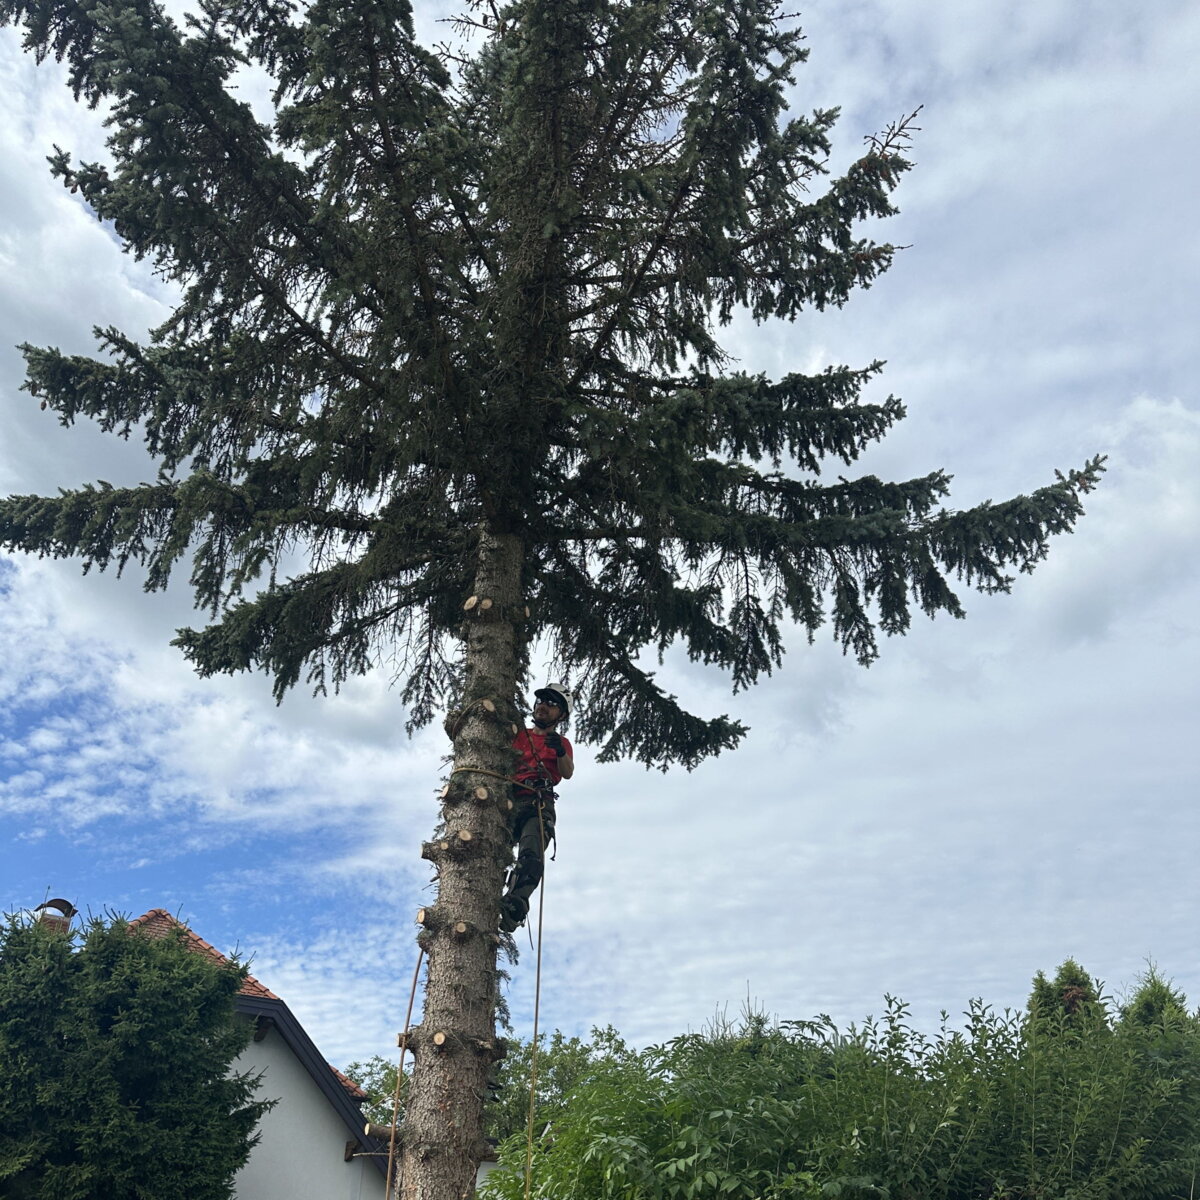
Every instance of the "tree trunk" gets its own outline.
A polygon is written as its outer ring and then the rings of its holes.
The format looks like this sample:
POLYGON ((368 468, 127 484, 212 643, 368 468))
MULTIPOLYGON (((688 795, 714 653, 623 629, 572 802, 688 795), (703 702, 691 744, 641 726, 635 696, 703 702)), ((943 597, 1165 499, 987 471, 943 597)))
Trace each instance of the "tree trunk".
POLYGON ((517 538, 492 533, 481 529, 477 573, 473 589, 476 602, 466 609, 466 677, 462 707, 447 716, 447 729, 454 743, 454 771, 442 802, 442 826, 422 852, 436 867, 437 889, 434 905, 423 910, 418 941, 428 956, 423 1017, 408 1039, 415 1065, 402 1128, 398 1194, 404 1200, 465 1200, 473 1194, 476 1168, 488 1149, 484 1136, 484 1107, 489 1069, 502 1052, 495 1031, 499 900, 511 852, 507 818, 511 790, 503 777, 511 776, 513 727, 521 719, 513 704, 519 670, 518 623, 525 618, 520 588, 524 548, 517 538))

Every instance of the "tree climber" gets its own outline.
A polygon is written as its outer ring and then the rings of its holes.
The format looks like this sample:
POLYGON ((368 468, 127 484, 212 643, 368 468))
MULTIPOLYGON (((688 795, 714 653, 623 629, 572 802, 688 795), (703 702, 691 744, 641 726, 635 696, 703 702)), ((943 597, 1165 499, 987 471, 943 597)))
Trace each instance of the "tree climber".
POLYGON ((512 839, 518 851, 517 862, 510 871, 507 887, 501 902, 500 928, 505 932, 513 932, 523 923, 528 913, 530 898, 543 877, 545 848, 554 837, 556 785, 574 775, 573 751, 570 743, 555 727, 569 716, 571 693, 559 682, 534 691, 533 728, 526 728, 517 734, 512 744, 518 755, 514 773, 513 797, 514 805, 510 826, 512 839))

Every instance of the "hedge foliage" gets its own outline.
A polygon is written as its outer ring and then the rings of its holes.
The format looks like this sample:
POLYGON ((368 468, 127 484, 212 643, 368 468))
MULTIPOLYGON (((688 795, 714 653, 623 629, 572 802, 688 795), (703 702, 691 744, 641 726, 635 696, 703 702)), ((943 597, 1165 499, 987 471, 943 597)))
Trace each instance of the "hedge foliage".
POLYGON ((232 1001, 245 977, 245 968, 229 962, 219 965, 188 949, 182 933, 162 938, 135 936, 126 921, 93 919, 80 931, 67 935, 17 916, 0 923, 0 1198, 17 1200, 225 1200, 233 1195, 233 1175, 249 1156, 256 1124, 269 1104, 253 1101, 256 1078, 230 1069, 251 1036, 252 1026, 235 1018, 232 1001))
MULTIPOLYGON (((819 1197, 918 1200, 1164 1200, 1195 1196, 1200 1156, 1200 1019, 1186 1011, 1184 998, 1152 969, 1122 1006, 1105 997, 1078 964, 1067 962, 1051 981, 1039 974, 1026 1012, 998 1012, 973 1002, 960 1029, 947 1022, 931 1037, 913 1028, 906 1005, 889 997, 883 1017, 842 1031, 829 1020, 775 1022, 751 1013, 737 1027, 723 1025, 635 1053, 609 1038, 594 1045, 591 1064, 534 1144, 532 1195, 557 1200, 815 1200, 819 1197)), ((487 1187, 503 1200, 524 1196, 525 1136, 508 1140, 487 1187)))

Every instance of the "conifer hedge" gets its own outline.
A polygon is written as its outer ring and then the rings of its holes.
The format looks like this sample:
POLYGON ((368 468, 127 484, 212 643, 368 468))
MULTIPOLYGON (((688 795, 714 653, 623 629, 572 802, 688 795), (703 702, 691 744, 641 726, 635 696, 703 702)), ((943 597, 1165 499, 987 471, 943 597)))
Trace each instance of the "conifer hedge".
POLYGON ((188 949, 182 935, 153 938, 130 936, 127 921, 94 919, 70 936, 12 916, 0 926, 0 1196, 8 1200, 226 1200, 234 1195, 232 1181, 257 1139, 253 1132, 268 1103, 253 1101, 256 1077, 230 1070, 253 1028, 234 1017, 233 1001, 246 972, 234 963, 217 964, 188 949))

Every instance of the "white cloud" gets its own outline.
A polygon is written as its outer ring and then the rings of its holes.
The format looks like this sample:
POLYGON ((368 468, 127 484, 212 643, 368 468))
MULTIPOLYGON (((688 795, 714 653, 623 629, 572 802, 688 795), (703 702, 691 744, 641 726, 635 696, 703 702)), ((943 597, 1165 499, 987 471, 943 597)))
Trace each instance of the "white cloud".
MULTIPOLYGON (((837 161, 859 154, 859 137, 924 102, 916 169, 901 186, 902 215, 876 233, 913 246, 868 294, 789 329, 735 323, 729 334, 745 368, 773 373, 889 358, 879 390, 903 395, 912 414, 863 467, 898 477, 951 468, 956 506, 1030 490, 1099 451, 1110 468, 1079 527, 1010 598, 969 597, 967 622, 921 620, 864 673, 821 636, 812 649, 796 634, 782 673, 735 700, 723 681, 669 655, 662 679, 705 712, 734 712, 753 727, 744 749, 688 775, 595 764, 585 746, 560 806, 560 855, 549 867, 543 1023, 575 1030, 610 1021, 637 1040, 667 1037, 750 995, 785 1016, 861 1017, 887 990, 910 998, 923 1024, 977 994, 999 1004, 1021 1004, 1032 973, 1073 955, 1114 984, 1133 977, 1150 954, 1200 997, 1193 947, 1197 772, 1190 752, 1196 721, 1200 416, 1195 388, 1196 163, 1184 153, 1197 103, 1200 11, 1177 0, 1155 5, 837 3, 818 0, 803 16, 814 52, 795 89, 799 105, 844 103, 837 161)), ((430 831, 444 739, 435 727, 408 745, 398 702, 381 677, 357 682, 328 702, 296 694, 276 709, 262 677, 198 681, 167 642, 193 615, 186 588, 144 597, 136 579, 78 578, 76 564, 15 560, 0 576, 0 797, 10 889, 36 890, 61 863, 93 906, 179 908, 206 938, 255 953, 254 971, 286 1000, 335 1062, 392 1049, 413 964, 411 912, 429 895, 417 845, 430 831)), ((132 482, 149 476, 140 447, 56 426, 19 387, 19 340, 89 353, 91 325, 112 321, 136 334, 161 318, 162 291, 44 170, 52 140, 97 157, 104 133, 73 106, 53 66, 36 71, 0 30, 0 79, 12 111, 0 134, 7 169, 0 183, 0 490, 39 491, 96 477, 132 482)), ((528 1031, 534 955, 526 948, 510 991, 519 1030, 528 1031)), ((445 33, 428 4, 417 15, 432 36, 445 33)))

